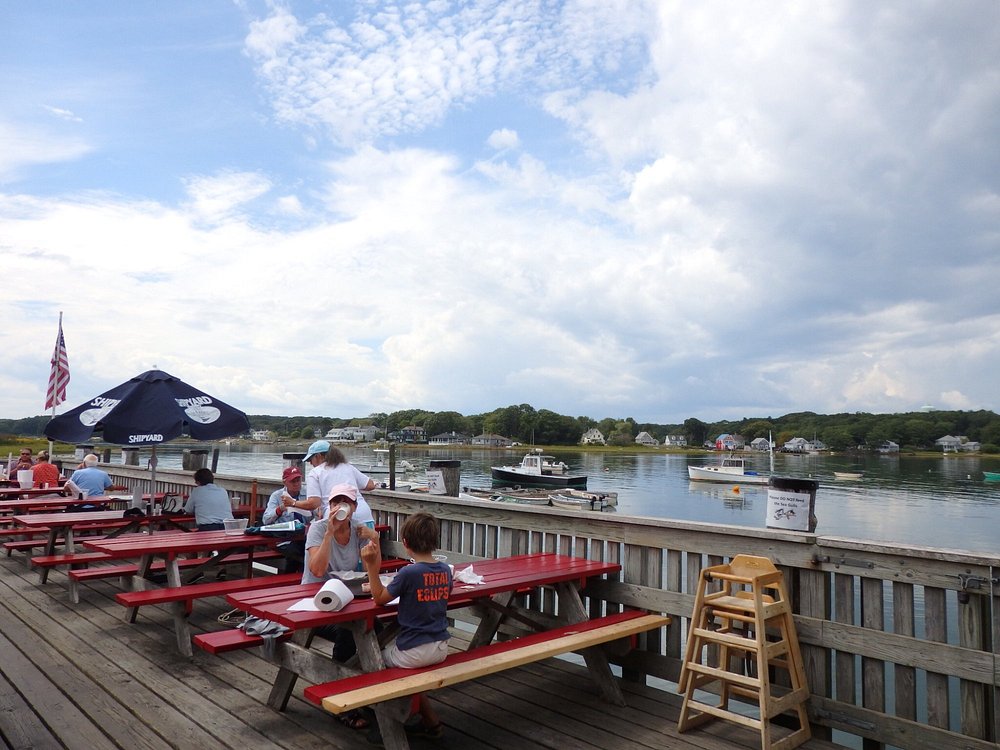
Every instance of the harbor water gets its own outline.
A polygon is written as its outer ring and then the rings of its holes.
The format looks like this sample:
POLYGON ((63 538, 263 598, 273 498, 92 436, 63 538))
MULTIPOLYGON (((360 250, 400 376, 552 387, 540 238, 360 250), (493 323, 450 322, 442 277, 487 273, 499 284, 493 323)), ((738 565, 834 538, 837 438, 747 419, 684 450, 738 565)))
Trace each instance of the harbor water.
MULTIPOLYGON (((988 554, 1000 552, 995 529, 1000 528, 1000 483, 984 481, 982 471, 1000 471, 1000 459, 994 457, 956 456, 852 456, 776 454, 775 475, 815 479, 820 482, 815 503, 819 534, 955 549, 988 554), (835 480, 833 472, 862 472, 861 480, 835 480)), ((588 475, 588 489, 619 492, 617 513, 762 528, 766 527, 767 486, 688 481, 688 463, 714 463, 719 457, 702 454, 683 454, 646 451, 631 453, 569 451, 551 451, 560 460, 569 465, 571 473, 588 475)), ((518 464, 525 450, 493 451, 469 448, 431 449, 412 445, 399 448, 398 457, 416 466, 404 479, 419 483, 430 460, 461 460, 460 481, 461 486, 491 487, 490 465, 518 464)), ((297 445, 219 445, 218 474, 279 479, 283 466, 282 453, 305 450, 297 445)), ((163 445, 156 450, 161 468, 181 468, 181 447, 163 445)), ((348 447, 344 452, 352 462, 368 463, 374 458, 370 449, 348 447)), ((751 456, 752 470, 769 471, 768 455, 751 456)), ((142 449, 139 465, 146 466, 149 449, 142 449)), ((386 479, 385 475, 372 477, 378 482, 386 479)), ((120 461, 112 450, 112 462, 120 461)))

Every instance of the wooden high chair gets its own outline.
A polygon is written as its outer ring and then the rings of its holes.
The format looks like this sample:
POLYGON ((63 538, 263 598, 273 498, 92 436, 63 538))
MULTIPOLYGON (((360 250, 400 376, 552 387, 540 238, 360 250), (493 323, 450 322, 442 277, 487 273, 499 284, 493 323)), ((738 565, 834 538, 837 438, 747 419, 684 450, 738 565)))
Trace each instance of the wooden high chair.
POLYGON ((737 554, 730 563, 705 568, 699 582, 678 689, 684 696, 677 729, 681 732, 716 718, 722 718, 760 731, 762 750, 789 750, 810 739, 811 732, 805 707, 809 694, 790 605, 782 574, 768 558, 737 554), (777 740, 772 720, 785 712, 794 714, 799 727, 777 740), (758 718, 731 710, 729 701, 732 697, 757 704, 758 718), (714 706, 695 696, 695 690, 717 690, 720 699, 714 706), (779 670, 787 673, 788 688, 776 688, 779 670))

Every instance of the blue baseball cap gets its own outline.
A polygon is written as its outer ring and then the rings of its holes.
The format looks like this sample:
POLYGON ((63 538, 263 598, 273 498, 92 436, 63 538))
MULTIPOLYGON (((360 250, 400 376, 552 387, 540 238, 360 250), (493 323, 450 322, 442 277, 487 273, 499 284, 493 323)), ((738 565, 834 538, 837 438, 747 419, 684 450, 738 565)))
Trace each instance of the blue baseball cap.
POLYGON ((312 443, 309 447, 303 461, 308 462, 314 454, 324 454, 330 450, 330 445, 328 441, 324 440, 319 440, 312 443))

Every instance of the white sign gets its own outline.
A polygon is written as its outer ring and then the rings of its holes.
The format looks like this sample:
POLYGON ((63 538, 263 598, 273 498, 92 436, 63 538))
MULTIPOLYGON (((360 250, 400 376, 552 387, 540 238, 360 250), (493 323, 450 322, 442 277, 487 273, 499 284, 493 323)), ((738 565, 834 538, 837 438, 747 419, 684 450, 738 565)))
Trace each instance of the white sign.
POLYGON ((767 527, 799 531, 809 531, 811 493, 786 491, 770 488, 768 492, 767 515, 767 527))
POLYGON ((443 495, 447 494, 444 477, 444 472, 440 469, 427 469, 426 476, 428 487, 428 493, 432 495, 443 495))

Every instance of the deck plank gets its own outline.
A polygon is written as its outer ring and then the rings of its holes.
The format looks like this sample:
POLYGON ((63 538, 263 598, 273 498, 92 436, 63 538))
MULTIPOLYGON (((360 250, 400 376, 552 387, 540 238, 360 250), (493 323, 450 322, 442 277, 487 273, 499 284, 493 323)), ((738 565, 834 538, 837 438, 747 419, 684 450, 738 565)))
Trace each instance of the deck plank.
MULTIPOLYGON (((369 747, 363 731, 349 730, 330 715, 302 699, 299 685, 283 714, 265 707, 276 667, 261 658, 256 649, 215 656, 199 652, 189 659, 176 652, 171 611, 163 606, 144 607, 135 626, 123 621, 123 608, 112 598, 121 588, 115 580, 82 584, 80 604, 70 605, 66 573, 54 570, 47 585, 38 585, 37 576, 14 559, 0 558, 0 709, 0 748, 65 748, 86 750, 230 747, 260 750, 361 750, 369 747)), ((680 698, 664 690, 622 682, 629 705, 624 708, 607 705, 580 665, 551 659, 433 692, 432 696, 447 730, 443 738, 432 745, 441 750, 507 750, 512 747, 595 750, 674 748, 678 750, 728 750, 755 747, 755 733, 719 722, 679 736, 675 730, 680 698)), ((223 628, 216 618, 229 609, 222 598, 198 601, 189 620, 194 633, 223 628)), ((806 750, 829 750, 838 746, 813 740, 806 750)), ((331 644, 317 638, 315 647, 329 655, 331 644)), ((460 648, 469 635, 458 633, 454 643, 460 648)))

